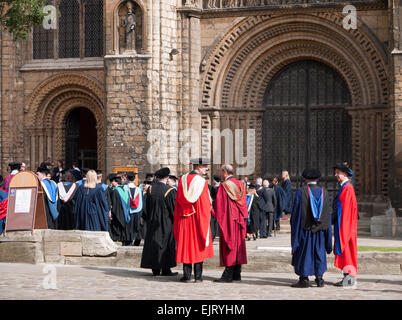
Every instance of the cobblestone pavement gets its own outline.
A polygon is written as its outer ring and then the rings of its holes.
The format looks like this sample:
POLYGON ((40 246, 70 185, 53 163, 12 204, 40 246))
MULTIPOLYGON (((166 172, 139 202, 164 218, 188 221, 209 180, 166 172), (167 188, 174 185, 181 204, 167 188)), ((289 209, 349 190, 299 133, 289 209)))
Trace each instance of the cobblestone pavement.
POLYGON ((341 273, 326 273, 324 277, 327 285, 323 288, 315 288, 315 282, 311 281, 312 287, 304 289, 296 289, 289 286, 297 280, 296 274, 250 273, 242 273, 242 282, 236 282, 223 284, 211 282, 221 275, 222 270, 208 270, 204 272, 204 282, 183 284, 179 281, 183 271, 179 268, 172 269, 178 271, 180 275, 171 277, 152 276, 149 270, 134 268, 88 267, 59 265, 55 266, 43 264, 39 265, 0 263, 1 276, 0 283, 0 300, 13 299, 67 299, 71 300, 80 299, 98 300, 102 299, 123 300, 121 299, 148 300, 152 299, 170 300, 174 299, 193 300, 201 299, 206 300, 240 300, 290 299, 294 300, 331 299, 351 300, 355 299, 372 300, 379 300, 383 299, 398 300, 402 299, 402 275, 359 275, 356 288, 352 289, 337 288, 331 284, 341 279, 341 273), (55 285, 57 289, 51 289, 55 285))

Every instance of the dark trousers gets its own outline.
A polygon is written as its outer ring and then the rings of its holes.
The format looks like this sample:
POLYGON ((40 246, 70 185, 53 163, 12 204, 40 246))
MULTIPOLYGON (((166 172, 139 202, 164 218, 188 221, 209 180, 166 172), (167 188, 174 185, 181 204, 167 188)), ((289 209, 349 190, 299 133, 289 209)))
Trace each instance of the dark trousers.
POLYGON ((272 235, 274 219, 274 213, 272 212, 268 212, 266 213, 268 217, 268 236, 271 236, 272 235))
POLYGON ((267 216, 265 212, 261 212, 260 225, 260 237, 267 237, 267 216))
MULTIPOLYGON (((200 280, 202 279, 203 263, 204 262, 194 263, 194 276, 196 280, 200 280)), ((192 279, 191 278, 192 270, 192 264, 183 264, 183 277, 188 280, 192 279)))
POLYGON ((162 270, 162 275, 166 275, 170 273, 171 271, 171 269, 169 268, 164 268, 162 269, 152 269, 153 276, 154 275, 156 276, 161 274, 161 270, 162 270))
POLYGON ((275 230, 279 231, 280 229, 280 220, 274 220, 275 224, 275 230))

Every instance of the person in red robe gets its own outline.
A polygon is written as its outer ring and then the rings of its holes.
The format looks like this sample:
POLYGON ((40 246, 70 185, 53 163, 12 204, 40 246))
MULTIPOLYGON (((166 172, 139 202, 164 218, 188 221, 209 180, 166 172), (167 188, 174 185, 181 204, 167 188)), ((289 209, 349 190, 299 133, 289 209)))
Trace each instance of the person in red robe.
POLYGON ((221 167, 220 173, 222 181, 218 189, 216 199, 214 205, 214 211, 220 230, 219 236, 220 262, 221 266, 225 266, 225 269, 220 279, 213 280, 216 282, 229 282, 241 280, 241 264, 247 264, 245 237, 246 238, 247 225, 246 221, 248 217, 246 194, 244 183, 238 180, 233 177, 233 166, 226 164, 221 167))
POLYGON ((207 181, 201 176, 206 174, 208 170, 208 159, 199 158, 190 160, 194 166, 194 170, 182 176, 179 180, 176 198, 174 218, 174 236, 176 240, 176 263, 183 263, 183 276, 179 281, 186 282, 191 282, 192 264, 194 264, 194 274, 195 282, 202 282, 203 260, 213 257, 213 244, 210 227, 210 221, 212 205, 207 181))
POLYGON ((334 201, 334 221, 334 251, 335 257, 334 266, 344 271, 344 279, 334 285, 336 286, 352 286, 356 283, 357 269, 357 233, 358 209, 356 197, 354 189, 349 178, 353 177, 353 172, 345 164, 337 164, 334 168, 336 177, 341 185, 340 189, 334 201))

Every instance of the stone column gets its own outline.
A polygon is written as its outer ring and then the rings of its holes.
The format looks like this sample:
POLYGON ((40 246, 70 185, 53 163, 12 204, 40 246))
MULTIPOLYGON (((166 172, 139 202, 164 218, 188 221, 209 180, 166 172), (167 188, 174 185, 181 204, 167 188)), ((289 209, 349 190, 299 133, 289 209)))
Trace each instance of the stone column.
POLYGON ((146 104, 149 80, 147 76, 150 56, 144 55, 111 55, 105 57, 106 97, 106 169, 107 173, 112 172, 114 166, 137 166, 140 173, 149 171, 147 165, 147 136, 150 126, 150 116, 146 104))

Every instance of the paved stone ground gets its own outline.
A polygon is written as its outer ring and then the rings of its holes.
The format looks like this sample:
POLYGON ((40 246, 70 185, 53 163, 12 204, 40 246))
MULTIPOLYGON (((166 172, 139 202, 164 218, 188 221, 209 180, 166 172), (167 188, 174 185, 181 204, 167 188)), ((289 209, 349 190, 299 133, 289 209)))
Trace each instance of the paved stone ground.
MULTIPOLYGON (((296 274, 250 273, 242 273, 242 282, 222 284, 211 282, 221 275, 222 270, 209 270, 204 272, 204 283, 191 283, 187 284, 179 282, 182 272, 178 267, 179 275, 172 277, 152 276, 148 270, 135 268, 88 267, 59 265, 54 267, 56 289, 44 289, 52 286, 51 275, 46 264, 39 265, 0 263, 1 276, 0 283, 0 300, 15 299, 31 299, 36 300, 51 299, 65 299, 74 300, 78 299, 101 300, 105 299, 116 300, 130 299, 137 300, 152 300, 156 299, 167 300, 199 300, 248 300, 283 299, 300 300, 324 299, 333 300, 353 300, 357 299, 370 300, 402 300, 402 275, 360 275, 355 289, 338 288, 331 285, 341 279, 341 273, 326 273, 324 278, 328 284, 323 288, 312 287, 305 289, 296 289, 289 286, 297 280, 296 274)), ((310 282, 315 285, 314 281, 310 282)))

